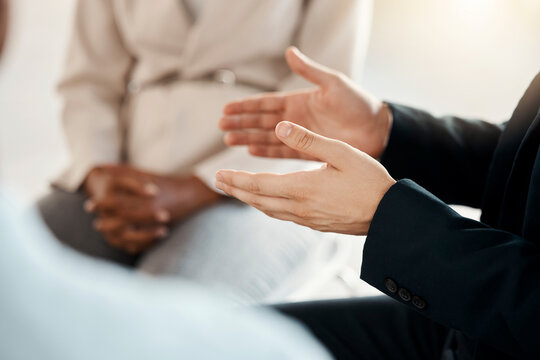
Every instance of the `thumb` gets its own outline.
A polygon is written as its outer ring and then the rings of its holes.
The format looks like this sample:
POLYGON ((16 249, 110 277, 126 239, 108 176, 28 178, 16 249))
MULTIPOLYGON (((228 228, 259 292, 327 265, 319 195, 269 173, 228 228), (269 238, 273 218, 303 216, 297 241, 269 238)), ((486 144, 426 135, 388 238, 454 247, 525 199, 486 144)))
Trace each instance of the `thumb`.
POLYGON ((295 47, 290 46, 286 51, 285 56, 288 64, 292 71, 314 84, 322 86, 328 83, 332 80, 336 78, 336 72, 312 60, 302 53, 295 47))
POLYGON ((349 145, 340 141, 322 136, 312 132, 296 124, 286 121, 281 121, 276 127, 275 131, 278 138, 286 145, 290 148, 297 151, 311 156, 327 163, 337 168, 341 168, 347 165, 348 159, 347 155, 350 149, 349 145))

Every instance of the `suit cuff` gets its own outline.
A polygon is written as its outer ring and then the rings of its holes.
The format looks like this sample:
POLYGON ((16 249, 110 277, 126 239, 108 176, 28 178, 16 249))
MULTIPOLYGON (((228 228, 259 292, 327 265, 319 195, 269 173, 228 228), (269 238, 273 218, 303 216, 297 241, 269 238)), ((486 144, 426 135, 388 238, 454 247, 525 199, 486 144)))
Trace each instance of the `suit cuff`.
POLYGON ((404 168, 413 165, 408 154, 413 153, 411 148, 419 145, 419 130, 423 127, 417 123, 417 120, 413 113, 418 110, 408 107, 386 102, 392 114, 393 121, 387 145, 381 157, 380 161, 383 166, 388 169, 390 173, 396 172, 403 173, 404 168), (403 149, 411 149, 411 151, 404 152, 403 149))
POLYGON ((425 298, 429 289, 439 286, 437 283, 440 278, 437 268, 432 268, 426 273, 427 263, 433 262, 434 257, 441 255, 436 253, 436 247, 431 245, 440 238, 439 230, 445 227, 446 216, 439 216, 442 212, 454 212, 449 207, 433 195, 409 179, 399 181, 390 188, 381 201, 374 215, 366 240, 364 248, 361 274, 361 278, 384 293, 401 302, 411 305, 415 308, 424 312, 429 311, 429 299, 425 298))

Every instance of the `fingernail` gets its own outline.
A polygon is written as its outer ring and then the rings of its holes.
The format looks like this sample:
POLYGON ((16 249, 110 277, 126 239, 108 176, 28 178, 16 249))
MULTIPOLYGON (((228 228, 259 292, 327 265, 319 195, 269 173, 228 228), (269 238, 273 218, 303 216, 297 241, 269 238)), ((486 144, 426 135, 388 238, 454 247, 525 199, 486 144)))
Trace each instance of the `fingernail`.
POLYGON ((158 186, 156 184, 152 183, 148 183, 144 185, 144 187, 145 191, 150 195, 154 195, 158 194, 160 190, 158 186))
POLYGON ((156 219, 161 222, 168 222, 170 219, 170 212, 164 209, 161 209, 156 212, 156 219))
POLYGON ((287 138, 290 134, 292 130, 292 126, 290 124, 284 123, 280 123, 279 125, 278 123, 277 134, 278 136, 282 138, 287 138))
POLYGON ((84 208, 86 212, 93 212, 95 209, 95 203, 91 200, 86 200, 84 203, 84 208))

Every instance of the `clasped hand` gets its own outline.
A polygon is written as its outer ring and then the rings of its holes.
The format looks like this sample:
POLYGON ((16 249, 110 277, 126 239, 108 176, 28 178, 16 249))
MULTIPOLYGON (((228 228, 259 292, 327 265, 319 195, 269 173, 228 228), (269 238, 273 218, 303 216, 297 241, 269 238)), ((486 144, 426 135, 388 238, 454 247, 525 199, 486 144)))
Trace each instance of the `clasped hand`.
POLYGON ((196 178, 191 176, 182 178, 153 174, 141 171, 127 165, 105 165, 94 168, 87 177, 84 186, 89 198, 85 204, 85 209, 97 215, 93 226, 103 234, 110 245, 131 253, 137 253, 145 250, 152 246, 155 242, 167 235, 169 225, 197 209, 219 198, 218 194, 212 191, 196 178))

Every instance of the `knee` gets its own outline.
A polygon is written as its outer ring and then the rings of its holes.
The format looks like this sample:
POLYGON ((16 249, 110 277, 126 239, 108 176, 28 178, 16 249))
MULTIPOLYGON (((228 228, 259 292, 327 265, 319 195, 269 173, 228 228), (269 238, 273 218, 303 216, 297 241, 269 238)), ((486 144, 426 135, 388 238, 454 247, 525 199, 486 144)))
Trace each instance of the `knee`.
POLYGON ((133 266, 138 257, 123 252, 110 246, 102 235, 93 228, 93 224, 94 216, 87 213, 84 209, 84 204, 86 197, 80 193, 70 193, 55 189, 50 193, 42 198, 37 203, 37 207, 44 222, 59 241, 80 252, 91 256, 111 261, 129 266, 133 266))
POLYGON ((92 218, 90 214, 85 213, 83 208, 85 199, 85 195, 78 193, 70 193, 55 189, 37 201, 37 207, 41 217, 44 222, 55 235, 60 239, 64 238, 68 235, 70 229, 74 229, 80 227, 82 222, 91 224, 92 218))

